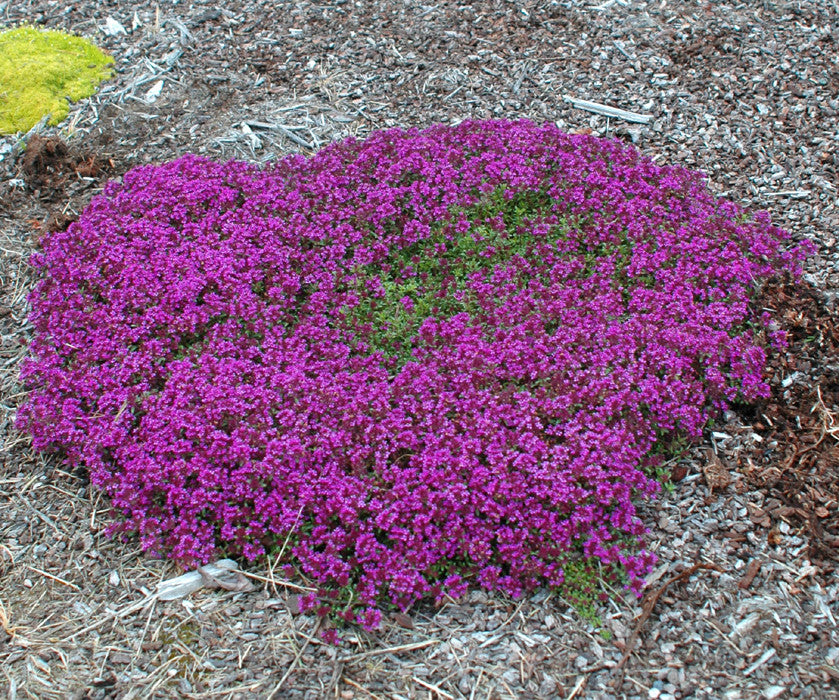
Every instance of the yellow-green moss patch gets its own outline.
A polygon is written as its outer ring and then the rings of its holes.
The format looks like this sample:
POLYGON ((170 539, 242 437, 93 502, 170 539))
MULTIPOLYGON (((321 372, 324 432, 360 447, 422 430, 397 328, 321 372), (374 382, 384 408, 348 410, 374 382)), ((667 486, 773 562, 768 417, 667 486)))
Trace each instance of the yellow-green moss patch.
POLYGON ((28 130, 46 115, 50 115, 49 124, 56 124, 65 119, 69 111, 69 103, 91 95, 101 81, 110 76, 111 57, 83 38, 52 30, 41 30, 30 27, 20 27, 0 33, 0 133, 12 133, 28 130))

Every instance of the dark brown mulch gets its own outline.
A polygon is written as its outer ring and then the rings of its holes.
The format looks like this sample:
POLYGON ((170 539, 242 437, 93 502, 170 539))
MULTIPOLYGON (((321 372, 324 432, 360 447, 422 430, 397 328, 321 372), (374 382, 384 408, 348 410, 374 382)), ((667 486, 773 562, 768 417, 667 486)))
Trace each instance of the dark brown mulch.
POLYGON ((21 169, 25 182, 34 190, 53 198, 61 195, 63 187, 71 177, 95 178, 107 169, 97 154, 84 153, 57 136, 45 137, 35 134, 28 140, 20 162, 21 169))
POLYGON ((766 513, 777 523, 786 522, 808 539, 808 557, 828 574, 834 571, 839 563, 839 414, 839 331, 836 313, 827 307, 823 293, 809 285, 787 281, 770 286, 765 290, 762 302, 780 321, 788 336, 788 346, 785 351, 774 356, 771 368, 774 372, 772 398, 754 409, 755 419, 753 426, 771 448, 757 450, 751 455, 761 463, 745 465, 744 470, 752 484, 762 489, 776 502, 766 513))

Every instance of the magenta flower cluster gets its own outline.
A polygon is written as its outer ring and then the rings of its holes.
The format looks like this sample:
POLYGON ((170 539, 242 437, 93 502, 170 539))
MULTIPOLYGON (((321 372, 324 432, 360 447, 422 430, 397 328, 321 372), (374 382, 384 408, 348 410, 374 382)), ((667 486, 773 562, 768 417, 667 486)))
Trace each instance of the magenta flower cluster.
POLYGON ((620 142, 564 133, 526 121, 494 121, 381 132, 330 146, 312 157, 291 156, 263 169, 237 161, 219 164, 191 155, 161 166, 136 168, 108 186, 66 231, 51 233, 33 262, 43 276, 31 298, 35 337, 22 376, 32 393, 18 418, 38 449, 58 449, 111 498, 122 532, 137 534, 144 549, 194 564, 226 553, 252 559, 278 551, 324 590, 352 590, 359 622, 373 628, 384 604, 406 608, 425 596, 458 595, 470 584, 518 595, 540 585, 561 585, 569 558, 583 556, 621 569, 636 587, 655 559, 639 542, 644 530, 633 503, 656 493, 656 445, 675 433, 699 436, 711 413, 733 399, 763 396, 767 320, 750 309, 749 298, 763 279, 797 267, 797 254, 764 213, 748 218, 734 204, 714 200, 697 172, 657 165, 620 142))

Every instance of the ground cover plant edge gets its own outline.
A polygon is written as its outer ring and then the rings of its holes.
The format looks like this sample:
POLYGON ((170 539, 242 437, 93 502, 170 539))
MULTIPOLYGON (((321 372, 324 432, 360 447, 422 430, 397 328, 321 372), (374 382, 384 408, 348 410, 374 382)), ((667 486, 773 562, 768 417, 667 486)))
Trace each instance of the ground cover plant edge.
POLYGON ((754 398, 767 391, 761 376, 771 319, 754 315, 748 301, 757 281, 796 269, 796 254, 783 248, 787 237, 760 214, 748 219, 733 204, 714 201, 697 173, 657 166, 625 146, 526 122, 467 122, 458 126, 386 132, 329 147, 309 160, 294 156, 264 170, 238 162, 221 165, 193 157, 133 171, 94 200, 78 222, 48 238, 36 262, 45 277, 33 295, 34 357, 23 373, 34 394, 20 416, 39 449, 61 449, 73 466, 84 466, 123 518, 119 529, 139 535, 144 547, 195 564, 222 553, 254 559, 289 541, 288 554, 325 592, 306 604, 368 627, 377 626, 382 604, 406 609, 422 598, 459 594, 471 583, 517 595, 540 584, 562 586, 568 555, 594 559, 638 588, 653 558, 639 546, 643 530, 632 501, 656 493, 654 446, 669 435, 699 436, 709 416, 737 397, 754 398), (439 265, 425 265, 432 250, 439 265))

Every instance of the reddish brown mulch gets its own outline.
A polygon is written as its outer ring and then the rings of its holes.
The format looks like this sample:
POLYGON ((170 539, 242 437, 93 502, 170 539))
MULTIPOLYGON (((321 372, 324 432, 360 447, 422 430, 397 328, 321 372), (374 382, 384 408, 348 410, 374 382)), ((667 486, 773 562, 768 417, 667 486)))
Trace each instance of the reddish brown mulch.
POLYGON ((755 408, 754 427, 763 438, 765 448, 756 450, 751 456, 761 462, 742 465, 750 483, 766 491, 767 495, 776 501, 771 509, 764 509, 776 526, 785 521, 809 541, 809 560, 828 573, 835 571, 839 557, 839 413, 839 334, 836 314, 826 307, 823 294, 809 285, 789 282, 771 285, 764 292, 763 305, 781 320, 782 327, 787 331, 789 344, 785 351, 774 356, 771 368, 774 372, 772 397, 764 404, 755 408))
POLYGON ((95 178, 103 172, 103 163, 98 155, 81 152, 58 136, 43 137, 35 133, 27 142, 20 164, 24 180, 32 189, 53 196, 60 194, 62 186, 72 177, 95 178))

